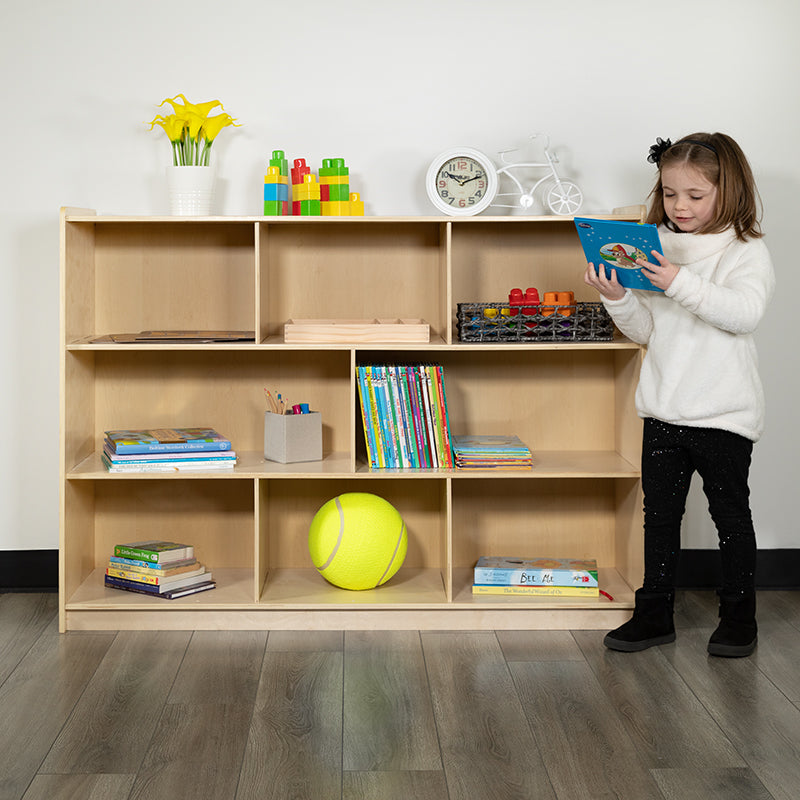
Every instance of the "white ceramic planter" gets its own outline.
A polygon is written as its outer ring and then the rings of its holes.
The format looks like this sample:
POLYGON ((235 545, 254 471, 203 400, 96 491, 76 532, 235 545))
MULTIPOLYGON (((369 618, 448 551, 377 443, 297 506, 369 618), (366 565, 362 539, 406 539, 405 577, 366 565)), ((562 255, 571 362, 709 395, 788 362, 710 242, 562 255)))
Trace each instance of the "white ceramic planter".
POLYGON ((178 216, 210 216, 214 187, 214 169, 210 166, 168 166, 166 171, 170 208, 170 214, 178 216))

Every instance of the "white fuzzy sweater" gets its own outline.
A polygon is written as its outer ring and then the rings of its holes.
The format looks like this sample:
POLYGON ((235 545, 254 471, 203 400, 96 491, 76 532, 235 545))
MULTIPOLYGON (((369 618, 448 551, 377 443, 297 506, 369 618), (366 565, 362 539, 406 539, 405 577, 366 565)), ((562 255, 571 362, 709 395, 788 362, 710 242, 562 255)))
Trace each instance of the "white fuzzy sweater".
POLYGON ((659 230, 665 256, 680 270, 666 293, 626 290, 625 296, 617 301, 602 300, 618 327, 629 338, 647 347, 636 395, 636 407, 640 417, 653 417, 672 424, 729 430, 756 442, 764 430, 765 404, 753 334, 774 291, 774 271, 769 253, 761 238, 740 242, 731 229, 718 234, 677 234, 661 226, 659 230))

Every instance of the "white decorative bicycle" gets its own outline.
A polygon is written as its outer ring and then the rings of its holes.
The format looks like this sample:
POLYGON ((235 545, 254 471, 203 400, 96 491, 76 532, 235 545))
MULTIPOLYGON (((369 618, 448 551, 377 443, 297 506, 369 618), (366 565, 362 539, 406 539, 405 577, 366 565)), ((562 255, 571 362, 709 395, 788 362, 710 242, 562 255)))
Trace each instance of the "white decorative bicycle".
POLYGON ((516 191, 498 192, 490 204, 493 207, 530 209, 534 203, 534 193, 544 184, 551 182, 544 195, 544 200, 551 211, 558 215, 574 215, 581 207, 583 200, 583 192, 574 182, 562 180, 556 167, 559 162, 557 155, 549 150, 549 135, 537 133, 530 136, 531 141, 544 136, 544 162, 512 162, 507 159, 507 154, 517 152, 521 148, 516 148, 498 152, 504 166, 495 170, 499 180, 505 175, 513 184, 516 191), (545 168, 548 172, 527 189, 516 172, 539 168, 545 168), (509 198, 517 198, 514 203, 496 201, 509 198))
POLYGON ((441 211, 449 215, 473 215, 481 213, 489 207, 530 209, 534 203, 534 194, 540 186, 547 185, 544 201, 552 213, 559 215, 573 215, 582 205, 583 195, 579 187, 573 182, 562 180, 557 170, 558 158, 549 148, 549 136, 538 133, 530 137, 531 141, 544 136, 544 162, 511 162, 506 155, 519 149, 501 151, 499 155, 503 165, 499 168, 482 152, 470 147, 451 148, 439 154, 431 163, 426 174, 425 184, 430 201, 441 211), (530 171, 545 168, 546 174, 526 189, 523 183, 531 180, 530 171), (516 190, 499 192, 501 182, 506 176, 516 190), (510 198, 516 199, 512 205, 508 202, 510 198))

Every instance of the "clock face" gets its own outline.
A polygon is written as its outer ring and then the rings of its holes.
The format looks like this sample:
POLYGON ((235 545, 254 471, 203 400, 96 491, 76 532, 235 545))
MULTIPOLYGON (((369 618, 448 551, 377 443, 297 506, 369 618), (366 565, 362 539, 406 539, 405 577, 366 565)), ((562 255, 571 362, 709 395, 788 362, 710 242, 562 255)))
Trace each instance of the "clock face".
POLYGON ((441 154, 431 165, 428 172, 427 187, 429 197, 436 207, 448 214, 459 215, 477 214, 491 203, 496 193, 497 179, 495 169, 487 157, 466 147, 441 154))

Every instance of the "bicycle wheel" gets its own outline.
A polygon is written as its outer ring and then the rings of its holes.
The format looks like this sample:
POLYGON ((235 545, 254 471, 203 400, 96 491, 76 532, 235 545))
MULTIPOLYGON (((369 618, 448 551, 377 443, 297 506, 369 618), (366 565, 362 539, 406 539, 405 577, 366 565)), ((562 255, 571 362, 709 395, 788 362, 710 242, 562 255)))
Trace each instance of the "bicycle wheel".
POLYGON ((565 181, 556 184, 550 188, 547 194, 547 203, 550 209, 554 214, 561 215, 572 215, 578 211, 582 204, 583 200, 583 196, 580 189, 576 184, 565 181))

